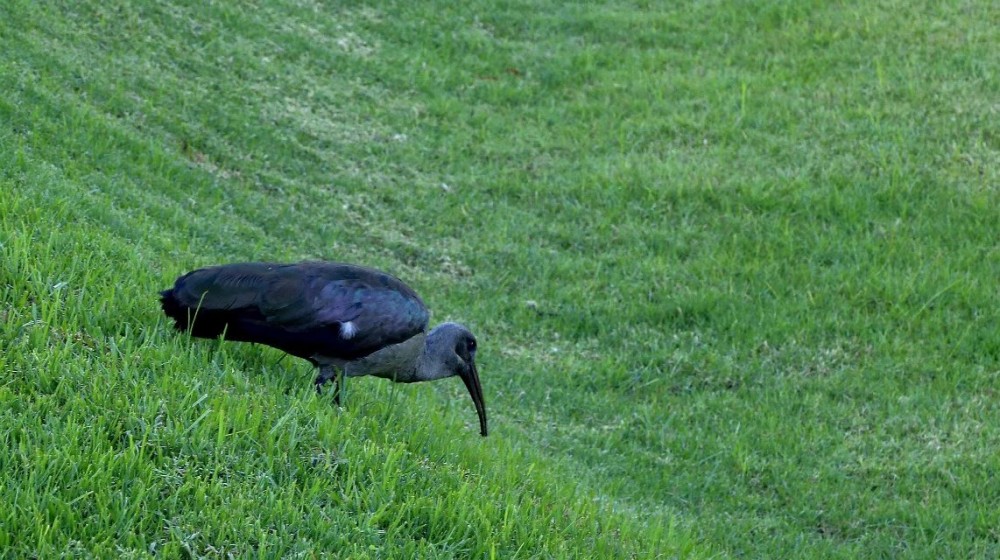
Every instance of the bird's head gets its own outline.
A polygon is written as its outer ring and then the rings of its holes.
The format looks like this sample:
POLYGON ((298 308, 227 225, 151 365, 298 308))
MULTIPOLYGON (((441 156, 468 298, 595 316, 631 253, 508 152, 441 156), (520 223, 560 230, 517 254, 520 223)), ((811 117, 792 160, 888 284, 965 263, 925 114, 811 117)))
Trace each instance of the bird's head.
POLYGON ((455 323, 443 323, 431 330, 427 337, 424 359, 424 367, 427 374, 425 379, 437 379, 454 376, 460 377, 470 393, 478 414, 482 436, 487 436, 487 420, 482 390, 475 362, 477 346, 476 338, 465 326, 455 323))

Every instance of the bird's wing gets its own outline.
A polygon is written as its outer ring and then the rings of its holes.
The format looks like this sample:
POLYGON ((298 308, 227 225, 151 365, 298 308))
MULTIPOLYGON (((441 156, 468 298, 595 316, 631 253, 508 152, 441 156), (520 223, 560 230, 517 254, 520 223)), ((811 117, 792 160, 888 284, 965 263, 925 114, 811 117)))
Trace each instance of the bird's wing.
POLYGON ((298 315, 293 322, 303 321, 308 325, 318 324, 327 325, 337 324, 341 331, 341 335, 360 348, 376 348, 408 339, 426 330, 430 314, 423 302, 411 288, 394 277, 381 272, 360 267, 322 263, 304 263, 305 293, 311 304, 306 306, 311 312, 301 316, 290 306, 285 308, 280 315, 287 317, 298 315))
POLYGON ((379 271, 345 264, 317 262, 308 262, 292 265, 283 265, 268 263, 239 263, 197 270, 179 279, 173 292, 191 309, 220 310, 285 331, 312 334, 321 329, 337 329, 336 336, 350 341, 353 350, 361 352, 405 340, 425 330, 429 319, 429 313, 417 294, 400 280, 379 271))

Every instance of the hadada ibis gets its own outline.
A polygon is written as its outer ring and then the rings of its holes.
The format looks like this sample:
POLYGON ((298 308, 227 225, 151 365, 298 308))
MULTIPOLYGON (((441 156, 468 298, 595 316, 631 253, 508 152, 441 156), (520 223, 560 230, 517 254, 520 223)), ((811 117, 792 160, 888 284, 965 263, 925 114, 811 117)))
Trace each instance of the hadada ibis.
POLYGON ((455 376, 461 378, 470 393, 478 415, 482 437, 487 435, 487 419, 476 364, 476 339, 466 327, 456 323, 443 323, 428 331, 429 311, 419 296, 404 282, 382 271, 355 265, 329 262, 304 262, 295 264, 241 263, 202 268, 180 276, 172 288, 161 292, 162 308, 180 330, 189 330, 194 337, 213 338, 223 335, 228 340, 262 343, 311 362, 320 371, 315 380, 317 391, 328 381, 335 378, 335 400, 339 405, 344 377, 371 375, 405 383, 434 380, 455 376))

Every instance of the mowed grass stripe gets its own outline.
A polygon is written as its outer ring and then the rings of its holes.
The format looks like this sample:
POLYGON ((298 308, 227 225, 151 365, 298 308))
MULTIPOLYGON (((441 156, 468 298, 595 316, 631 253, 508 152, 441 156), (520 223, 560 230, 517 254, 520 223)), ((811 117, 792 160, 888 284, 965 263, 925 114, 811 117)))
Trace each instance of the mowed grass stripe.
POLYGON ((72 550, 99 555, 252 555, 569 557, 652 556, 991 557, 995 554, 997 410, 991 397, 997 378, 997 142, 992 129, 998 21, 987 3, 797 3, 776 1, 658 6, 497 3, 330 6, 284 1, 255 7, 175 4, 13 3, 0 8, 1 77, 0 194, 4 430, 2 544, 16 555, 72 550), (318 257, 364 262, 398 272, 427 297, 437 320, 462 320, 481 334, 483 387, 498 431, 486 442, 466 436, 470 425, 461 386, 410 387, 358 382, 346 410, 311 395, 311 372, 270 350, 174 336, 156 308, 155 293, 182 271, 218 261, 318 257))

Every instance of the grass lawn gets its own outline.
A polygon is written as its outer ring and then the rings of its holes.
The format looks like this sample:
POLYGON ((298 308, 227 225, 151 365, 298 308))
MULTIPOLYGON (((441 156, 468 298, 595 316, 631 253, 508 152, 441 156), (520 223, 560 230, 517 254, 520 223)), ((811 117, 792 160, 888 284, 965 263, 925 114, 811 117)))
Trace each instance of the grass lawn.
POLYGON ((0 8, 0 557, 658 558, 997 558, 1000 554, 1000 13, 989 0, 903 1, 463 2, 65 2, 8 0, 0 8), (351 380, 343 410, 314 394, 309 364, 259 346, 190 339, 172 332, 156 296, 184 271, 225 261, 318 259, 364 263, 391 271, 416 287, 440 320, 461 320, 476 331, 491 434, 481 439, 470 400, 460 381, 397 386, 377 379, 351 380))

